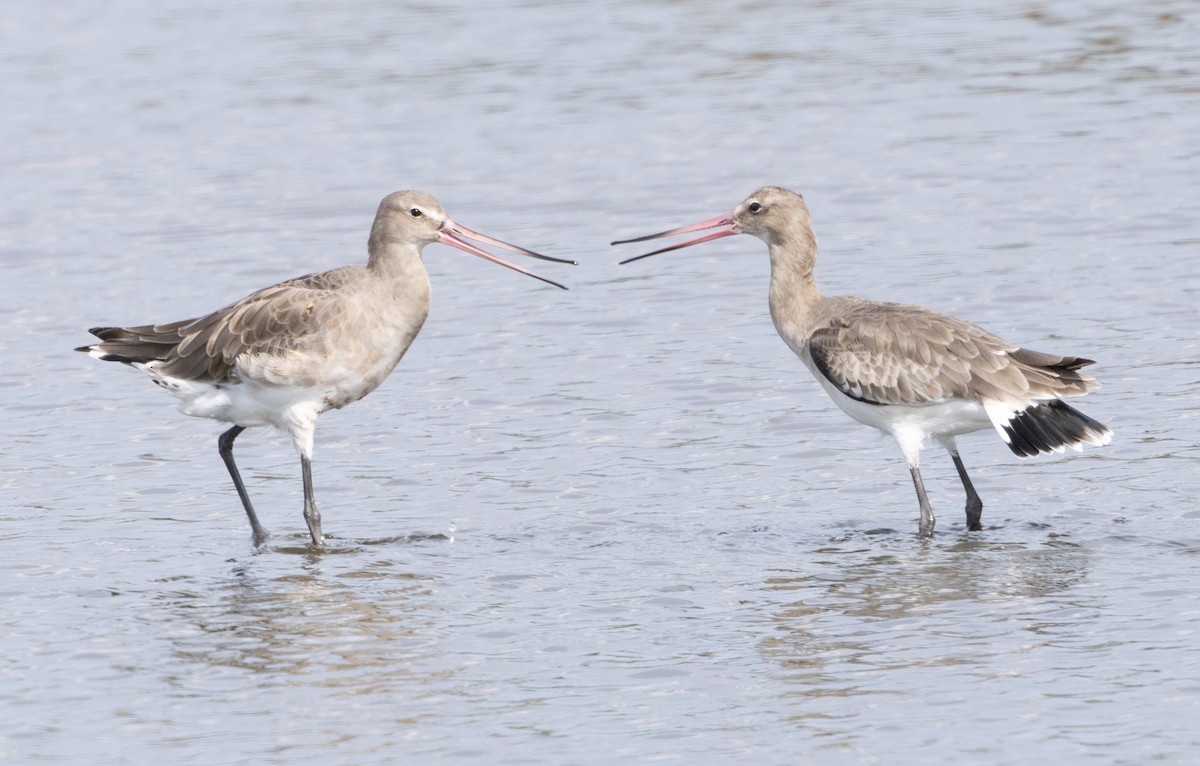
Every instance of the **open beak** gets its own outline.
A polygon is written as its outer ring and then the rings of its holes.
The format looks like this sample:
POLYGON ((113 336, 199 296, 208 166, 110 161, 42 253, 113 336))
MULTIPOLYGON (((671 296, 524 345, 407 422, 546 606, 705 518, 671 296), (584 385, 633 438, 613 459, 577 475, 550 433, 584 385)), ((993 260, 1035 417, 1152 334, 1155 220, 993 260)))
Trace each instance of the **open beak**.
POLYGON ((721 215, 698 223, 683 226, 658 233, 630 239, 614 241, 612 245, 637 242, 720 227, 722 228, 699 237, 621 261, 620 266, 640 259, 717 239, 734 235, 739 233, 733 227, 734 222, 731 215, 721 215))
POLYGON ((574 261, 547 256, 502 241, 472 230, 448 219, 439 230, 438 241, 480 257, 510 269, 563 289, 568 289, 564 285, 531 272, 498 257, 468 242, 467 238, 519 254, 553 262, 576 264, 574 261))

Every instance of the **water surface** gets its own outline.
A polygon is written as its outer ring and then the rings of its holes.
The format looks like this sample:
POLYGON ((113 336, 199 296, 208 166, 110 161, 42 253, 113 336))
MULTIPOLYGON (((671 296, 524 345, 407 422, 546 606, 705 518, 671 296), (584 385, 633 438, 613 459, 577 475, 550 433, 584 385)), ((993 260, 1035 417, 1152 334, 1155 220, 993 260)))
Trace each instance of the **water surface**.
POLYGON ((978 3, 914 10, 875 0, 819 5, 693 2, 196 5, 183 9, 132 0, 119 4, 17 2, 0 21, 6 104, 0 122, 1 491, 0 760, 15 763, 677 763, 1196 762, 1200 708, 1197 589, 1200 390, 1196 202, 1200 197, 1200 13, 1185 3, 978 3), (185 418, 140 375, 71 352, 92 325, 172 320, 204 312, 286 277, 362 259, 374 205, 394 188, 429 189, 463 224, 581 264, 534 266, 573 288, 564 293, 440 246, 425 252, 435 292, 432 316, 392 379, 365 400, 320 421, 315 482, 331 544, 320 554, 306 548, 297 463, 285 438, 257 429, 239 439, 239 460, 272 540, 257 551, 214 445, 219 424, 185 418), (1103 388, 1080 405, 1118 433, 1112 446, 1065 458, 1019 461, 990 433, 961 440, 984 505, 985 532, 965 532, 958 481, 947 458, 929 450, 923 470, 941 523, 933 541, 918 540, 913 490, 896 447, 840 414, 775 334, 766 311, 767 262, 761 242, 739 237, 621 267, 609 242, 722 213, 765 182, 804 193, 823 247, 817 275, 825 291, 934 305, 1035 349, 1094 357, 1103 388))

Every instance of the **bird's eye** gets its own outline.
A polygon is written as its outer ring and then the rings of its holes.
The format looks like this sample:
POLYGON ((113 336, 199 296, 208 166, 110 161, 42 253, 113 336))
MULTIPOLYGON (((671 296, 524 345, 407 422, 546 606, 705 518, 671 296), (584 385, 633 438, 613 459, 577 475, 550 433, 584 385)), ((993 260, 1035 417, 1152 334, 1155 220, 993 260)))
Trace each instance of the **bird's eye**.
POLYGON ((752 213, 756 213, 760 212, 763 208, 761 204, 757 202, 753 202, 748 206, 748 210, 752 213))
POLYGON ((409 212, 412 217, 417 218, 422 217, 423 213, 418 207, 412 207, 409 212))

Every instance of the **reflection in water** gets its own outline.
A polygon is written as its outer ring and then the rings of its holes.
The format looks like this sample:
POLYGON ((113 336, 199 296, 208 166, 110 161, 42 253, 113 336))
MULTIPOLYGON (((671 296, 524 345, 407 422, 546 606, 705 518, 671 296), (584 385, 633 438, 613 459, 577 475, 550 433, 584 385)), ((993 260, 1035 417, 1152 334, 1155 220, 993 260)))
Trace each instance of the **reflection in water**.
POLYGON ((772 591, 819 589, 822 600, 834 599, 845 613, 868 619, 897 618, 928 606, 957 601, 983 601, 1014 597, 1037 597, 1060 591, 1079 582, 1086 575, 1087 553, 1072 543, 1053 540, 1036 549, 1022 543, 991 542, 985 539, 965 539, 940 545, 933 543, 914 546, 902 535, 896 537, 900 541, 892 551, 881 551, 878 546, 849 549, 826 547, 817 552, 823 557, 812 563, 838 571, 800 577, 777 576, 766 580, 772 591))
MULTIPOLYGON (((1052 638, 1035 639, 1056 599, 1071 591, 1069 609, 1095 610, 1096 605, 1081 601, 1073 589, 1088 576, 1089 555, 1076 545, 1052 540, 1038 547, 973 539, 914 547, 906 536, 890 551, 878 545, 867 548, 823 548, 805 573, 781 573, 766 580, 767 591, 788 594, 788 601, 770 617, 776 629, 758 645, 763 656, 782 667, 795 695, 814 698, 853 698, 865 695, 907 695, 920 686, 920 670, 941 666, 945 675, 961 665, 964 689, 970 688, 975 667, 993 666, 995 657, 1010 651, 1029 651, 1052 638)), ((864 712, 844 701, 808 708, 798 719, 857 716, 864 712)), ((1076 614, 1070 622, 1076 626, 1083 617, 1076 614)))
POLYGON ((412 659, 428 654, 432 633, 429 609, 416 609, 414 604, 427 602, 430 593, 422 576, 397 570, 391 562, 377 562, 333 578, 321 572, 319 557, 312 558, 306 572, 264 579, 255 574, 253 563, 235 567, 227 584, 202 593, 182 592, 164 593, 160 598, 195 630, 182 632, 174 637, 174 655, 180 659, 209 666, 234 668, 265 674, 277 682, 294 683, 298 681, 326 687, 348 687, 360 692, 389 692, 411 684, 412 659))

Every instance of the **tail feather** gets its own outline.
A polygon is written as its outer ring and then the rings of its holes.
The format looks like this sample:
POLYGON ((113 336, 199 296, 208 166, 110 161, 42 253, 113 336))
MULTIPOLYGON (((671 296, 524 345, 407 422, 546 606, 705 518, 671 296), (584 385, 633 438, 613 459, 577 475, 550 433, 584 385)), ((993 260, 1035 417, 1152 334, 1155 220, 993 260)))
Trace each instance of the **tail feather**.
POLYGON ((1068 397, 1081 396, 1100 387, 1092 376, 1078 371, 1084 367, 1093 364, 1093 360, 1079 357, 1054 355, 1021 348, 1009 352, 1010 358, 1018 364, 1023 372, 1031 394, 1039 398, 1052 397, 1068 397))
POLYGON ((1112 432, 1108 427, 1058 399, 1035 403, 1024 409, 1011 414, 1006 422, 996 422, 997 429, 1012 451, 1019 456, 1027 457, 1050 452, 1061 453, 1067 446, 1079 451, 1083 444, 1102 446, 1111 442, 1112 432))
POLYGON ((1013 357, 1030 366, 1064 370, 1065 371, 1075 371, 1081 368, 1096 363, 1092 360, 1080 357, 1056 355, 1039 352, 1024 348, 1019 348, 1009 353, 1013 357))
POLYGON ((180 326, 184 326, 189 322, 181 322, 168 325, 148 326, 127 328, 117 327, 93 327, 88 331, 102 341, 93 345, 78 347, 76 351, 88 353, 95 358, 105 361, 113 361, 127 364, 146 363, 165 358, 168 353, 178 345, 180 337, 176 330, 180 326))

